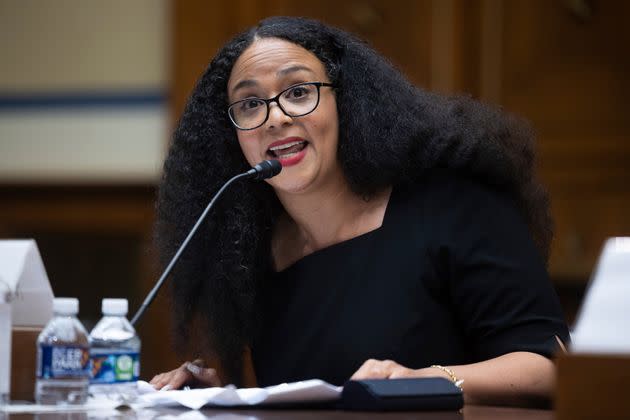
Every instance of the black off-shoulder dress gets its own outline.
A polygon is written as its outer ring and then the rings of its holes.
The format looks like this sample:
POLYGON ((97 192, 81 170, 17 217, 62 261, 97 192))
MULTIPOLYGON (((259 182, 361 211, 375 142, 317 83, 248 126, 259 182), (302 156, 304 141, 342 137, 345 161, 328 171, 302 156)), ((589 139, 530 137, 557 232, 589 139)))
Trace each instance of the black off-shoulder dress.
POLYGON ((543 260, 533 242, 523 218, 511 200, 497 191, 446 171, 433 171, 416 184, 394 187, 380 228, 306 256, 282 272, 271 273, 263 282, 261 295, 262 327, 252 346, 253 362, 259 386, 317 378, 333 384, 342 384, 368 359, 390 359, 410 368, 420 368, 435 364, 448 365, 472 363, 516 351, 528 351, 551 357, 557 348, 556 335, 566 343, 570 337, 555 291, 549 280, 543 260))

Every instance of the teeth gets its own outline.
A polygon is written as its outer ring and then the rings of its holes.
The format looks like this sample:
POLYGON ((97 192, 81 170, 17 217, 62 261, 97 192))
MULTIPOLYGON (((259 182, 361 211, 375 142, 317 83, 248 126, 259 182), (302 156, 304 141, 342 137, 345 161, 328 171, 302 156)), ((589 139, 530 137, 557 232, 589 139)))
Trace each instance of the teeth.
POLYGON ((277 157, 283 159, 287 159, 292 157, 298 154, 296 153, 298 152, 292 152, 294 153, 290 153, 282 155, 278 155, 277 157))
POLYGON ((304 141, 296 141, 292 142, 269 148, 269 150, 274 151, 274 152, 292 147, 299 144, 304 143, 304 141))

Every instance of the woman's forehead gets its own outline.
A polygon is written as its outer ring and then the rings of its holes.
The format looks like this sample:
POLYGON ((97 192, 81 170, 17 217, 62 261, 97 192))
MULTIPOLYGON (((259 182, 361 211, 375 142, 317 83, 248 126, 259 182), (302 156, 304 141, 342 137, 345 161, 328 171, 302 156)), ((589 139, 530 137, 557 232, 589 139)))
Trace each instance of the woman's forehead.
POLYGON ((232 93, 234 89, 245 84, 260 83, 267 79, 281 79, 291 73, 300 71, 309 73, 318 78, 326 77, 326 70, 324 64, 312 53, 299 45, 277 38, 262 38, 256 40, 247 48, 243 52, 234 65, 228 83, 228 92, 232 93))

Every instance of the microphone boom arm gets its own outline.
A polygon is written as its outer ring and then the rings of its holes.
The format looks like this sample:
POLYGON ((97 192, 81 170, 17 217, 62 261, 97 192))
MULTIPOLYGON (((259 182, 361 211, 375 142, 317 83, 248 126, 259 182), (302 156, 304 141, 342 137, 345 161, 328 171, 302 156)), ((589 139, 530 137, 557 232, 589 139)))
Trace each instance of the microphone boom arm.
POLYGON ((131 324, 135 327, 137 322, 154 299, 162 285, 172 270, 184 250, 216 201, 228 186, 230 186, 233 182, 242 178, 251 178, 257 174, 253 169, 248 172, 242 173, 235 176, 228 180, 216 194, 207 206, 186 238, 181 245, 153 288, 149 293, 131 320, 131 324))

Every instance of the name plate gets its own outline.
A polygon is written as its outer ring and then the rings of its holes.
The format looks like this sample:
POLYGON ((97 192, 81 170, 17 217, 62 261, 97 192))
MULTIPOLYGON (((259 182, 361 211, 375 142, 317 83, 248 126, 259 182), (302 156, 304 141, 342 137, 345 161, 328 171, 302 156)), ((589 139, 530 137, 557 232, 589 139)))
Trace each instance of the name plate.
POLYGON ((555 406, 557 420, 602 419, 628 419, 630 415, 628 400, 630 393, 630 356, 614 355, 563 354, 558 356, 557 363, 557 380, 555 406))

